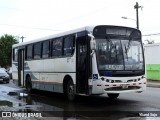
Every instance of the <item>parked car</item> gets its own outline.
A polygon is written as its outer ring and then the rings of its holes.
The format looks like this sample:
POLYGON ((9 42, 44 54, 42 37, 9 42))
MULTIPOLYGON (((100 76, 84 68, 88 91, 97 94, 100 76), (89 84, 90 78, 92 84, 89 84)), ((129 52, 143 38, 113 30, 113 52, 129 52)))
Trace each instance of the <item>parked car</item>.
POLYGON ((0 81, 3 82, 9 83, 10 79, 9 74, 8 76, 7 72, 2 69, 0 69, 0 81))
POLYGON ((11 80, 12 78, 12 67, 9 67, 7 70, 7 72, 10 77, 11 80))
POLYGON ((0 66, 0 69, 4 70, 6 72, 8 71, 4 68, 1 68, 0 66))

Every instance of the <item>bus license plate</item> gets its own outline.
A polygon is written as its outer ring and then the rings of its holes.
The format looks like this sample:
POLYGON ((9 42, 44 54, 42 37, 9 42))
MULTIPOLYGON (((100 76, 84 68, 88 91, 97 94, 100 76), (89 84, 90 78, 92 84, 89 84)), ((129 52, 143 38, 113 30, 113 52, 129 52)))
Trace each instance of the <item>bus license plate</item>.
POLYGON ((121 84, 121 86, 123 89, 127 89, 128 87, 129 86, 125 84, 121 84))

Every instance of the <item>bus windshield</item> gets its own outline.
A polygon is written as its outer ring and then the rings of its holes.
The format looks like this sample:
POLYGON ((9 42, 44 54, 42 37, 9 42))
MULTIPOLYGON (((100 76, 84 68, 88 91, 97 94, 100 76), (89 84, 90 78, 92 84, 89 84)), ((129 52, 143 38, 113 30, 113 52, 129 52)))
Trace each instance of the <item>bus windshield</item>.
POLYGON ((101 70, 128 70, 135 70, 133 71, 140 70, 144 70, 144 63, 143 59, 141 39, 137 38, 127 37, 123 37, 117 36, 111 37, 106 36, 105 38, 97 38, 96 41, 97 46, 96 53, 98 65, 98 69, 101 70))

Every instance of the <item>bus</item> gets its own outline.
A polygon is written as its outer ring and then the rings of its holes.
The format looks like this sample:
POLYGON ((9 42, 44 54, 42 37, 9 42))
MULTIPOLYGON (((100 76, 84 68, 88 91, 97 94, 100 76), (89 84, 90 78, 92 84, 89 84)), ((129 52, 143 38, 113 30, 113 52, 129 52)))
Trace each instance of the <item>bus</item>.
POLYGON ((140 93, 146 89, 145 67, 144 56, 141 34, 140 30, 133 28, 121 26, 105 25, 99 25, 95 26, 88 26, 73 30, 42 38, 31 41, 20 43, 13 45, 12 50, 13 55, 12 56, 13 82, 17 85, 25 88, 30 92, 34 89, 55 92, 60 93, 64 93, 69 100, 71 101, 75 100, 75 95, 98 95, 107 94, 110 98, 114 99, 118 97, 120 93, 135 92, 140 93))

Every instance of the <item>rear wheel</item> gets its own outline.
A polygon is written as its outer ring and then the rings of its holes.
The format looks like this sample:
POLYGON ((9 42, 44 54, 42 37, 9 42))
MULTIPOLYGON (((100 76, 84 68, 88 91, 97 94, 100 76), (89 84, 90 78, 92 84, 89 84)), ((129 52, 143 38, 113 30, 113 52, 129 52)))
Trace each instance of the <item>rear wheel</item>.
POLYGON ((75 94, 74 85, 72 80, 69 80, 66 87, 66 94, 69 101, 74 101, 75 99, 75 94))
POLYGON ((112 93, 108 93, 109 98, 114 99, 116 99, 119 95, 119 93, 114 94, 112 93))
POLYGON ((28 92, 31 93, 32 91, 32 87, 31 78, 29 77, 28 76, 26 80, 27 82, 26 81, 27 85, 26 87, 28 92))

